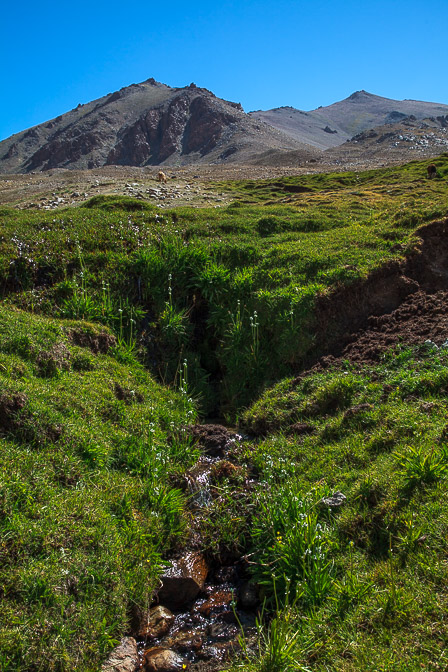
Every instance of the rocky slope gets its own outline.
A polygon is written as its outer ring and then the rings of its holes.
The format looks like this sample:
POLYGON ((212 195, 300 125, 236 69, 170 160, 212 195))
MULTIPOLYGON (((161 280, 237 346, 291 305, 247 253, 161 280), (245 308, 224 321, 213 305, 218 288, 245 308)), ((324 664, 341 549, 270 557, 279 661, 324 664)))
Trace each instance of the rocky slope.
POLYGON ((409 100, 398 101, 371 94, 363 90, 354 93, 347 98, 331 105, 307 112, 290 107, 282 107, 266 111, 255 111, 249 113, 252 118, 265 122, 287 134, 298 141, 309 144, 319 149, 323 150, 340 145, 354 136, 368 129, 387 124, 400 122, 406 117, 413 116, 418 120, 430 117, 440 117, 448 114, 448 105, 428 102, 409 100))
POLYGON ((358 162, 363 165, 366 161, 372 163, 384 162, 385 164, 434 157, 448 150, 448 115, 419 120, 412 116, 405 118, 399 123, 386 124, 363 131, 341 145, 330 149, 324 153, 327 161, 336 160, 339 164, 355 166, 358 162))
POLYGON ((107 165, 182 165, 230 161, 244 163, 263 151, 289 149, 303 150, 303 159, 311 155, 313 150, 279 131, 245 114, 240 104, 222 100, 206 89, 199 88, 194 84, 184 88, 172 88, 148 78, 144 83, 132 85, 72 110, 50 121, 14 135, 0 143, 0 173, 22 173, 60 168, 94 168, 107 165))

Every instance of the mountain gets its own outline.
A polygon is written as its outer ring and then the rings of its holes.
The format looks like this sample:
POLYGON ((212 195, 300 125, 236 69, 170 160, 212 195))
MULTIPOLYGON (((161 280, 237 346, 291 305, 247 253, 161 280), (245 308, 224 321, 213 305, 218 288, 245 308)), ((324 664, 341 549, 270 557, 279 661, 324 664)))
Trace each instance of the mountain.
POLYGON ((421 120, 417 119, 413 116, 408 117, 397 123, 388 123, 363 131, 341 145, 330 149, 325 152, 325 157, 327 161, 336 160, 345 165, 365 165, 366 161, 370 163, 376 162, 395 163, 434 157, 448 151, 448 115, 432 117, 421 120))
POLYGON ((354 93, 344 100, 307 112, 290 107, 282 107, 266 111, 255 111, 248 114, 254 119, 268 123, 297 141, 311 145, 322 150, 340 145, 363 131, 389 123, 396 123, 410 116, 421 119, 448 115, 448 105, 428 102, 409 100, 399 101, 378 96, 362 90, 354 93))
MULTIPOLYGON (((409 100, 397 101, 359 90, 340 102, 308 112, 289 107, 245 113, 240 104, 218 98, 210 91, 192 84, 182 88, 172 88, 151 78, 139 84, 133 84, 89 103, 82 105, 54 119, 0 141, 0 173, 26 173, 57 168, 88 169, 110 165, 133 166, 176 166, 225 163, 276 166, 296 166, 322 158, 325 149, 338 162, 337 147, 344 146, 341 157, 361 157, 364 147, 369 156, 381 157, 385 150, 385 161, 390 153, 388 144, 359 136, 355 151, 353 143, 346 151, 344 143, 363 133, 390 125, 432 119, 437 127, 445 132, 444 120, 448 114, 448 105, 409 100)), ((439 145, 432 143, 432 156, 439 145)), ((378 130, 380 136, 391 132, 378 130)), ((396 129, 397 138, 402 132, 396 129)))
POLYGON ((60 168, 81 169, 112 165, 186 165, 194 163, 249 162, 253 157, 270 150, 302 150, 304 159, 315 151, 277 129, 247 115, 239 104, 219 99, 211 92, 194 84, 181 88, 172 88, 151 78, 139 84, 133 84, 118 91, 76 108, 52 120, 10 137, 0 143, 0 173, 22 173, 60 168))

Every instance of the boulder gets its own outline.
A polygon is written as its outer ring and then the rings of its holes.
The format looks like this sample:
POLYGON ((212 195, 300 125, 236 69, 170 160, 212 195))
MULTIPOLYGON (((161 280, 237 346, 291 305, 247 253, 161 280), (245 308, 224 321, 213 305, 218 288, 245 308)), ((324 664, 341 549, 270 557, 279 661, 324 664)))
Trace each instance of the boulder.
POLYGON ((332 495, 324 498, 320 501, 320 505, 324 508, 338 508, 342 506, 346 501, 346 496, 342 492, 338 491, 332 495))
POLYGON ((196 607, 197 611, 208 618, 214 618, 228 612, 232 613, 232 604, 234 597, 232 589, 223 588, 225 589, 221 589, 213 590, 207 599, 201 604, 196 607))
POLYGON ((186 660, 173 650, 162 647, 154 647, 144 652, 141 670, 142 668, 143 672, 180 672, 187 669, 188 661, 186 660))
POLYGON ((159 605, 151 609, 148 616, 147 627, 144 636, 150 637, 156 639, 158 639, 166 635, 169 631, 175 619, 174 615, 170 610, 163 606, 159 605))
POLYGON ((137 670, 138 662, 138 657, 137 644, 135 639, 131 637, 126 637, 121 640, 119 645, 112 651, 108 658, 103 664, 101 668, 101 672, 134 672, 137 670))
POLYGON ((173 635, 165 639, 162 643, 166 646, 177 651, 188 653, 193 651, 197 652, 201 649, 203 642, 202 633, 191 630, 186 631, 179 631, 173 635))
POLYGON ((162 603, 173 609, 179 609, 195 599, 203 588, 208 572, 208 566, 203 556, 199 553, 192 552, 186 554, 178 559, 171 561, 172 565, 161 578, 162 582, 162 586, 158 593, 158 599, 162 603))

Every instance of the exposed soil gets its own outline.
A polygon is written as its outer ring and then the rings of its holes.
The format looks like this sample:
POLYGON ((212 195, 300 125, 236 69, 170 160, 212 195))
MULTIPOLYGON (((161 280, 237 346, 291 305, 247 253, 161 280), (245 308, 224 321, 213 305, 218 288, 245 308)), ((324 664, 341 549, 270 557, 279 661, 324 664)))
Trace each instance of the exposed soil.
POLYGON ((6 433, 16 428, 21 423, 17 416, 20 411, 25 407, 27 400, 26 396, 22 394, 12 394, 4 393, 0 395, 0 433, 6 433))
POLYGON ((422 227, 418 232, 421 241, 411 256, 401 263, 390 264, 374 272, 365 280, 344 288, 329 296, 321 299, 317 313, 317 332, 318 350, 329 353, 319 359, 317 367, 325 367, 336 364, 342 360, 370 364, 378 361, 383 353, 400 343, 412 345, 421 344, 429 340, 440 346, 448 339, 448 267, 446 263, 448 256, 448 219, 422 227))
POLYGON ((406 299, 398 308, 391 313, 379 316, 371 316, 368 321, 368 328, 357 333, 354 341, 346 346, 338 358, 330 356, 324 357, 319 364, 323 366, 335 365, 339 359, 365 364, 372 364, 379 361, 382 354, 399 344, 417 345, 429 340, 439 347, 448 339, 448 291, 442 290, 432 294, 420 290, 406 299))

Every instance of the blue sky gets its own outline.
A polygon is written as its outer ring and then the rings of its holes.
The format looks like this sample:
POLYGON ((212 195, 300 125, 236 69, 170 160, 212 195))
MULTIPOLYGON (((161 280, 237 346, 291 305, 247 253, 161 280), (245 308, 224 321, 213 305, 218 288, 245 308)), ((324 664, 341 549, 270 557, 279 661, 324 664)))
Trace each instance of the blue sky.
POLYGON ((72 108, 125 86, 152 77, 172 86, 183 86, 192 82, 212 90, 217 96, 242 103, 246 111, 289 105, 306 110, 337 101, 360 89, 391 98, 408 98, 448 103, 446 53, 448 21, 448 0, 424 2, 414 0, 366 2, 317 0, 310 2, 284 0, 198 1, 182 2, 165 0, 141 2, 90 1, 66 2, 12 2, 8 0, 1 9, 2 27, 0 45, 0 86, 4 99, 0 105, 0 139, 52 118, 72 108))

